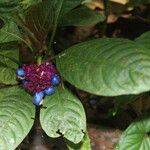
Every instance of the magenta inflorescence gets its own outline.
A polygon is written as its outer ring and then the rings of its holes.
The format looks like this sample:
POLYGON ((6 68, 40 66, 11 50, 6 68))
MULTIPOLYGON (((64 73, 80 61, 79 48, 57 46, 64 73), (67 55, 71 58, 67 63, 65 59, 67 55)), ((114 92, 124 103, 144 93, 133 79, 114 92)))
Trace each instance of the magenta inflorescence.
POLYGON ((32 64, 23 66, 23 68, 22 68, 25 72, 26 73, 26 77, 24 81, 23 79, 23 84, 24 86, 28 91, 33 93, 40 92, 51 86, 51 82, 50 82, 52 78, 54 75, 55 73, 56 75, 56 70, 53 64, 49 63, 45 63, 45 64, 38 65, 36 64, 32 64))
POLYGON ((41 65, 36 64, 32 64, 26 65, 21 68, 19 68, 16 70, 16 74, 19 79, 22 80, 23 85, 26 90, 34 94, 33 99, 33 103, 38 106, 40 106, 43 100, 43 99, 46 95, 50 95, 54 93, 54 86, 59 84, 60 80, 60 78, 56 72, 56 70, 53 64, 46 62, 48 63, 40 64, 41 65))

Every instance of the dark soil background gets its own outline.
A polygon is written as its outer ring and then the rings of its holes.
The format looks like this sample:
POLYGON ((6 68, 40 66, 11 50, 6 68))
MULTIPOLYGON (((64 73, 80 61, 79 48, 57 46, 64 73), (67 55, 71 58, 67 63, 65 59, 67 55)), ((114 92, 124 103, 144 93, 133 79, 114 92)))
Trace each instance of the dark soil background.
MULTIPOLYGON (((121 134, 129 125, 134 119, 144 112, 150 111, 150 97, 148 96, 138 98, 137 100, 130 104, 125 107, 122 112, 115 116, 110 115, 110 110, 114 108, 114 97, 103 97, 92 95, 82 91, 76 89, 66 82, 66 86, 74 92, 80 99, 84 106, 86 112, 87 118, 87 125, 89 134, 91 141, 92 150, 113 150, 121 134)), ((109 16, 109 22, 107 19, 107 24, 101 23, 92 26, 82 27, 68 27, 61 29, 58 28, 53 45, 56 54, 58 53, 74 44, 91 39, 105 37, 119 37, 131 39, 134 39, 143 33, 150 30, 150 5, 144 5, 135 8, 130 11, 124 11, 120 14, 115 14, 109 16)), ((33 127, 29 134, 16 150, 67 150, 66 146, 65 146, 62 138, 54 139, 48 137, 42 130, 38 119, 37 119, 36 120, 33 127)), ((22 48, 23 55, 22 56, 23 61, 26 62, 30 61, 30 55, 22 48)), ((94 10, 95 9, 102 10, 95 6, 94 10)), ((37 114, 37 118, 38 118, 38 113, 37 114)), ((39 111, 37 108, 37 112, 39 111)))

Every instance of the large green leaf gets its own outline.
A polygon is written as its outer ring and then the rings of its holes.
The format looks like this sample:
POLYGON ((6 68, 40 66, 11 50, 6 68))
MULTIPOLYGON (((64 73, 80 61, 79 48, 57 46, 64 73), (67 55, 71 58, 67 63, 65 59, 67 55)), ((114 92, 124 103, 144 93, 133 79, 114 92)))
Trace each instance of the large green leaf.
POLYGON ((149 31, 147 32, 146 32, 136 39, 135 40, 136 42, 141 44, 149 49, 150 52, 150 31, 149 31))
POLYGON ((43 0, 1 0, 0 3, 0 13, 9 13, 18 12, 22 12, 33 5, 34 5, 42 1, 43 0))
POLYGON ((116 148, 116 150, 150 150, 150 138, 148 133, 150 132, 150 119, 149 115, 145 116, 140 118, 129 126, 123 134, 120 139, 118 144, 116 148))
MULTIPOLYGON (((19 60, 19 52, 18 43, 14 42, 8 42, 10 43, 6 43, 0 44, 0 56, 3 56, 8 58, 14 61, 14 62, 18 62, 19 60)), ((14 68, 12 65, 12 63, 10 67, 14 68)), ((8 66, 11 64, 7 64, 8 66)), ((3 61, 0 60, 2 63, 3 61)))
POLYGON ((66 140, 66 144, 67 144, 69 150, 91 150, 91 146, 90 141, 88 134, 89 133, 86 133, 83 139, 79 144, 75 144, 71 142, 66 140))
POLYGON ((65 26, 72 26, 70 25, 77 26, 81 26, 92 25, 97 23, 101 21, 104 21, 105 19, 104 15, 101 14, 90 9, 86 7, 80 7, 75 9, 74 9, 70 11, 70 12, 66 14, 61 18, 60 25, 65 26))
POLYGON ((31 96, 22 89, 15 87, 13 88, 8 88, 0 89, 0 149, 3 150, 13 150, 18 146, 28 133, 30 130, 33 124, 34 120, 32 119, 31 118, 35 116, 35 109, 33 103, 32 105, 32 100, 31 96))
POLYGON ((0 29, 0 43, 4 43, 14 41, 18 41, 19 38, 20 40, 20 33, 18 28, 16 24, 17 23, 15 23, 11 20, 5 20, 5 22, 3 23, 5 23, 3 27, 1 28, 0 29))
POLYGON ((16 44, 12 43, 6 43, 8 44, 4 43, 6 44, 0 44, 0 83, 7 84, 16 84, 17 82, 16 77, 15 70, 18 66, 17 62, 19 58, 19 54, 17 53, 19 53, 18 46, 16 44))
POLYGON ((98 39, 78 44, 66 50, 61 54, 57 58, 57 67, 62 76, 69 82, 78 88, 94 94, 108 96, 122 95, 131 94, 137 94, 146 91, 150 91, 150 51, 145 47, 141 45, 135 43, 135 42, 124 39, 112 38, 113 39, 105 38, 101 38, 103 39, 98 39))
POLYGON ((64 138, 68 139, 69 140, 74 143, 78 143, 83 139, 84 133, 82 133, 86 131, 86 120, 84 110, 82 105, 80 101, 67 90, 66 89, 58 88, 56 89, 56 93, 51 96, 49 96, 45 97, 43 104, 43 105, 47 107, 48 108, 44 109, 41 110, 40 119, 43 130, 46 132, 48 136, 53 137, 53 138, 58 137, 62 134, 64 138))
POLYGON ((11 85, 10 84, 12 85, 17 83, 16 79, 15 70, 14 70, 11 68, 9 68, 0 64, 0 83, 5 84, 11 85))

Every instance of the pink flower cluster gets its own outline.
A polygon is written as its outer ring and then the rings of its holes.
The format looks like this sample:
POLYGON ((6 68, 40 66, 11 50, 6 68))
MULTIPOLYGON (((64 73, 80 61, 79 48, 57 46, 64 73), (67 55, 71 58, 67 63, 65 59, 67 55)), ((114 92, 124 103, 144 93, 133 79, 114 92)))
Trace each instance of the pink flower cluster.
POLYGON ((53 76, 55 75, 56 71, 56 70, 53 64, 51 63, 45 63, 40 65, 36 64, 32 64, 23 66, 22 69, 24 70, 25 74, 25 79, 23 80, 23 84, 26 89, 30 92, 33 93, 40 92, 51 86, 51 82, 50 82, 53 76))

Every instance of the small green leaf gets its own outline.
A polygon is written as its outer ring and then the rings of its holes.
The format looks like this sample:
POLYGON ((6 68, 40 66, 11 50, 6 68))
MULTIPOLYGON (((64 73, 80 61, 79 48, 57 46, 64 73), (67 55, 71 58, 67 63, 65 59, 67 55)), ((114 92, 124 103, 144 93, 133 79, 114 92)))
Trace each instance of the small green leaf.
POLYGON ((147 32, 146 32, 136 39, 134 40, 138 43, 141 44, 149 49, 150 52, 150 31, 149 31, 147 32))
POLYGON ((64 136, 63 137, 74 143, 78 143, 82 140, 84 136, 84 132, 86 131, 86 122, 85 113, 82 105, 80 101, 67 90, 66 89, 58 88, 56 89, 56 93, 51 96, 46 96, 44 100, 43 105, 47 107, 48 108, 44 109, 41 110, 40 119, 43 130, 47 133, 48 136, 55 138, 61 136, 59 133, 60 133, 64 136))
POLYGON ((69 13, 66 14, 61 18, 60 25, 65 26, 84 26, 96 24, 99 22, 101 22, 105 20, 105 19, 104 15, 94 11, 86 7, 82 7, 84 6, 71 10, 69 13))
POLYGON ((32 119, 31 118, 35 116, 35 109, 33 104, 32 103, 32 97, 22 89, 20 88, 15 88, 8 88, 0 89, 0 149, 3 150, 14 150, 23 140, 29 132, 33 124, 34 120, 32 119))
POLYGON ((149 114, 145 116, 140 118, 129 126, 123 134, 120 139, 118 144, 116 148, 116 150, 150 150, 150 139, 149 135, 150 129, 150 119, 149 114))
POLYGON ((15 69, 18 68, 18 62, 17 64, 19 57, 19 50, 17 45, 13 43, 6 43, 4 44, 0 44, 0 83, 7 84, 16 84, 17 82, 16 78, 15 69))
POLYGON ((115 98, 115 99, 119 106, 121 107, 125 105, 134 101, 142 95, 122 95, 115 98))
POLYGON ((125 106, 130 103, 131 103, 143 95, 141 94, 137 95, 123 95, 115 97, 115 101, 114 108, 110 109, 109 111, 109 115, 114 116, 115 116, 119 113, 124 110, 125 106))
POLYGON ((67 144, 69 150, 91 150, 91 146, 90 141, 88 134, 89 133, 86 133, 83 139, 79 144, 75 144, 71 142, 66 140, 66 144, 67 144))
POLYGON ((132 41, 124 39, 112 38, 113 39, 106 38, 102 38, 81 43, 71 47, 58 56, 56 61, 57 63, 57 67, 62 76, 69 82, 78 88, 94 94, 108 96, 113 96, 131 94, 138 94, 145 91, 150 91, 150 52, 147 48, 132 41))

